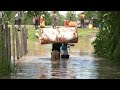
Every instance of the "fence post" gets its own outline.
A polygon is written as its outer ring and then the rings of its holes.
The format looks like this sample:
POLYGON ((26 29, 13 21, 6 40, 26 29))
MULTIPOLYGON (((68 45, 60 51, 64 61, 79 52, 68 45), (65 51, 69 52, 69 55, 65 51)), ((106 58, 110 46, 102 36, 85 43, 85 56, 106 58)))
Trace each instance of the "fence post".
POLYGON ((7 60, 8 60, 10 64, 11 60, 11 41, 10 37, 11 39, 10 34, 10 28, 8 28, 8 23, 6 23, 5 26, 4 34, 5 38, 4 37, 5 42, 4 40, 5 44, 4 42, 5 46, 4 50, 5 48, 5 54, 4 52, 6 59, 7 60))
POLYGON ((24 52, 24 56, 26 53, 26 32, 25 34, 26 31, 24 26, 23 30, 24 28, 24 34, 23 32, 24 38, 24 50, 25 48, 24 52))
POLYGON ((5 25, 5 29, 3 31, 3 35, 4 47, 4 51, 3 55, 4 53, 4 57, 5 59, 3 60, 8 60, 8 46, 7 41, 8 43, 7 39, 8 35, 8 26, 6 22, 5 25))
POLYGON ((15 26, 16 39, 16 49, 17 59, 21 58, 20 57, 20 53, 19 50, 20 52, 20 47, 18 34, 18 31, 15 26))
POLYGON ((0 41, 1 45, 1 51, 0 49, 1 53, 1 59, 2 63, 4 58, 5 60, 4 53, 4 25, 1 25, 1 38, 0 36, 1 40, 1 43, 0 41))
POLYGON ((8 59, 10 62, 11 64, 11 39, 10 30, 10 26, 8 29, 8 59))
POLYGON ((2 36, 3 26, 4 25, 0 24, 0 64, 2 62, 3 56, 3 45, 2 36))
POLYGON ((21 56, 25 55, 24 54, 24 42, 23 44, 24 40, 23 29, 22 27, 20 31, 21 39, 21 56))
POLYGON ((1 40, 2 44, 1 52, 2 50, 2 59, 1 66, 0 70, 1 68, 1 73, 4 74, 6 74, 10 72, 11 70, 11 48, 10 44, 11 46, 10 41, 10 33, 8 29, 8 23, 5 24, 5 30, 2 26, 1 40))
POLYGON ((25 31, 24 29, 25 33, 25 54, 29 53, 28 52, 27 47, 27 45, 28 34, 28 30, 25 25, 24 27, 25 31))
POLYGON ((15 64, 15 28, 13 24, 12 27, 12 37, 13 43, 12 41, 13 49, 13 61, 15 64))

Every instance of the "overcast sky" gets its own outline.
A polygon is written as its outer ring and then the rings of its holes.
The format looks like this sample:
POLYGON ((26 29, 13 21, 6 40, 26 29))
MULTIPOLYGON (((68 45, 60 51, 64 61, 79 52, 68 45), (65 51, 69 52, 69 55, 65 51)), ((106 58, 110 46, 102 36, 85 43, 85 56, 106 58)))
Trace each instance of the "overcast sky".
MULTIPOLYGON (((59 11, 60 14, 65 15, 67 12, 68 11, 59 11)), ((84 11, 76 11, 76 15, 82 12, 84 11)))
MULTIPOLYGON (((59 11, 59 13, 65 16, 67 12, 68 11, 59 11)), ((75 11, 77 16, 78 13, 84 12, 82 11, 75 11)), ((47 11, 50 12, 52 11, 47 11)))

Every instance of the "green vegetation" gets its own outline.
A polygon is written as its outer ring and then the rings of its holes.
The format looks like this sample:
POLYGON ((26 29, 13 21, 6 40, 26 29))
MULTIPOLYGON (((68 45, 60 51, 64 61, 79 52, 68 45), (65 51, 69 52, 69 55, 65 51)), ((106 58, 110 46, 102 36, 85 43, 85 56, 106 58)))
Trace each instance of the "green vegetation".
POLYGON ((27 25, 28 33, 28 42, 34 42, 38 39, 35 38, 35 33, 39 33, 40 35, 40 29, 36 30, 33 29, 35 28, 31 25, 27 25))
MULTIPOLYGON (((38 13, 39 19, 41 15, 44 14, 46 18, 46 25, 51 25, 51 13, 47 11, 29 11, 27 12, 23 11, 19 11, 21 12, 22 20, 22 24, 26 23, 24 24, 29 25, 33 25, 33 17, 36 13, 37 15, 38 13)), ((9 24, 13 24, 15 20, 15 16, 16 12, 19 12, 17 11, 4 11, 4 20, 3 18, 4 22, 8 21, 9 24)), ((59 25, 64 25, 64 16, 59 14, 59 11, 58 14, 58 21, 59 25)))
POLYGON ((76 20, 76 16, 74 12, 75 11, 68 11, 66 14, 66 19, 71 21, 75 21, 76 20))
POLYGON ((97 33, 98 31, 98 29, 80 29, 82 28, 78 29, 78 36, 84 37, 88 37, 86 36, 90 35, 90 33, 97 33))
MULTIPOLYGON (((7 44, 8 44, 8 42, 5 42, 5 40, 8 40, 9 39, 4 37, 5 36, 5 31, 3 32, 3 30, 1 29, 1 27, 0 27, 0 77, 4 76, 4 75, 9 75, 11 71, 11 59, 10 56, 8 56, 8 47, 7 44)), ((9 55, 10 55, 10 54, 9 55)))
POLYGON ((120 17, 120 12, 118 11, 102 11, 100 12, 99 13, 99 17, 101 18, 101 22, 103 22, 104 20, 103 28, 101 28, 99 33, 98 34, 96 39, 93 44, 95 49, 95 54, 97 54, 97 55, 105 58, 109 58, 109 59, 114 61, 116 62, 120 62, 120 51, 119 53, 120 49, 120 19, 119 15, 120 17))

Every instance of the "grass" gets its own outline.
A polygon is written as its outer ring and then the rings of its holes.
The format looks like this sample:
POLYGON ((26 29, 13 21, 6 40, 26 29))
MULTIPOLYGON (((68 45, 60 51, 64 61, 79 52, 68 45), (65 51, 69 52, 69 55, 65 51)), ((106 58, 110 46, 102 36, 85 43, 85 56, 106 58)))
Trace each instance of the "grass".
POLYGON ((35 37, 35 33, 39 33, 40 35, 40 27, 38 30, 34 30, 34 27, 31 25, 27 25, 28 33, 28 41, 34 42, 32 41, 37 41, 37 39, 35 37))
POLYGON ((91 44, 92 42, 88 39, 95 36, 98 31, 98 29, 84 29, 78 28, 77 32, 78 30, 78 34, 79 40, 78 38, 78 42, 77 44, 76 42, 74 47, 71 47, 71 51, 76 51, 80 50, 82 52, 88 51, 90 53, 94 52, 93 46, 91 44))
POLYGON ((98 29, 84 29, 78 28, 78 36, 85 37, 86 37, 91 34, 93 33, 97 33, 98 31, 98 29))
MULTIPOLYGON (((28 30, 28 39, 29 37, 28 42, 33 42, 38 40, 35 38, 35 33, 39 33, 40 35, 40 27, 38 30, 34 30, 34 29, 33 25, 26 25, 26 27, 28 30)), ((12 34, 12 27, 13 26, 9 25, 11 32, 11 36, 12 34)))

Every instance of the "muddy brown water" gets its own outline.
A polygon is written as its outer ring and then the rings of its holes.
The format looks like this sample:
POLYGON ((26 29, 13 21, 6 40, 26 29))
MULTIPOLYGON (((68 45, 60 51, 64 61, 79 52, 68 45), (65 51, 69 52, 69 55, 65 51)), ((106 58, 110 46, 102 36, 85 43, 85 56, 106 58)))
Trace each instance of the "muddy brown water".
MULTIPOLYGON (((95 56, 93 53, 94 51, 93 46, 92 46, 90 41, 83 40, 79 40, 79 42, 74 45, 76 46, 71 46, 70 49, 70 58, 68 59, 61 59, 55 62, 56 61, 51 61, 51 44, 43 45, 41 45, 37 42, 33 44, 34 49, 32 51, 34 52, 30 52, 24 57, 20 60, 18 61, 16 69, 14 73, 10 73, 12 74, 8 77, 11 79, 119 79, 120 77, 120 65, 116 65, 116 64, 108 60, 106 60, 96 57, 95 56)), ((28 48, 30 49, 29 46, 28 48)))

